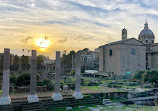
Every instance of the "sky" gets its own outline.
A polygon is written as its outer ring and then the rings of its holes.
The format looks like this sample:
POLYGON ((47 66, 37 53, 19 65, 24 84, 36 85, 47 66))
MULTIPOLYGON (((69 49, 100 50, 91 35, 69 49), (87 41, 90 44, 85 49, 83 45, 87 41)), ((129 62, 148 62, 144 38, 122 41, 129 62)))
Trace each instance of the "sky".
POLYGON ((147 19, 149 27, 154 33, 156 42, 158 42, 158 19, 158 0, 0 0, 0 51, 2 53, 4 48, 10 48, 12 53, 22 55, 23 53, 22 49, 25 49, 24 54, 29 56, 28 50, 37 50, 38 54, 42 54, 51 58, 54 58, 56 50, 62 51, 66 50, 68 52, 72 50, 80 50, 84 48, 88 48, 91 50, 93 50, 101 45, 115 41, 121 40, 121 30, 125 27, 128 31, 128 38, 134 37, 137 39, 140 32, 144 28, 144 24, 147 19), (36 41, 44 35, 51 40, 51 45, 46 49, 42 51, 40 49, 36 44, 36 41))

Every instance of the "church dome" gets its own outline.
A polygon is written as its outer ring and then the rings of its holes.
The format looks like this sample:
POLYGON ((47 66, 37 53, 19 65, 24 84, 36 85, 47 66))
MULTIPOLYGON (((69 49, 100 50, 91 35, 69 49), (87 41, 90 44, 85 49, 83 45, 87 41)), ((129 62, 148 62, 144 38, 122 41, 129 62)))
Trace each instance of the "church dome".
POLYGON ((148 28, 148 23, 143 24, 145 25, 143 30, 140 32, 139 37, 139 38, 146 37, 150 37, 148 38, 152 37, 150 38, 155 38, 154 33, 152 32, 153 31, 148 28))

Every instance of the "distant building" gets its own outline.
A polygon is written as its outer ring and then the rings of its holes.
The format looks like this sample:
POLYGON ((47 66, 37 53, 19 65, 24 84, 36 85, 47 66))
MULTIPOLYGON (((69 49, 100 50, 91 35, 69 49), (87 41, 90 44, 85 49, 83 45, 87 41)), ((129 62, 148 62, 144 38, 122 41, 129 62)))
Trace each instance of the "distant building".
POLYGON ((137 72, 138 71, 148 69, 158 69, 158 43, 154 43, 154 41, 155 37, 153 33, 148 27, 148 23, 145 23, 144 29, 140 32, 138 40, 134 38, 127 39, 127 30, 124 28, 122 31, 122 40, 120 41, 110 43, 99 47, 99 71, 107 74, 114 75, 118 75, 133 74, 137 72))
POLYGON ((99 52, 96 51, 84 50, 82 51, 81 52, 81 60, 82 68, 83 66, 86 70, 93 69, 98 69, 99 67, 99 52))
POLYGON ((44 67, 45 66, 46 67, 46 71, 47 73, 52 72, 56 71, 55 70, 55 61, 50 59, 48 58, 50 57, 47 57, 43 56, 44 67))

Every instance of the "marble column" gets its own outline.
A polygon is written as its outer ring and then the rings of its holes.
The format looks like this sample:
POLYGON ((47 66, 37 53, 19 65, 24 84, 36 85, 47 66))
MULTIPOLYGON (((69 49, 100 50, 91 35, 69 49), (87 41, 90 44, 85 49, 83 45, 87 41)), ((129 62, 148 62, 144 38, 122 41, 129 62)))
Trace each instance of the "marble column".
POLYGON ((0 105, 6 105, 11 103, 11 100, 9 96, 9 89, 10 75, 10 49, 6 49, 5 47, 4 51, 3 60, 3 78, 2 82, 3 80, 2 85, 2 94, 0 100, 0 105))
POLYGON ((32 50, 32 55, 30 59, 30 94, 27 99, 28 99, 28 101, 29 103, 34 102, 38 102, 39 100, 36 93, 36 84, 37 70, 37 54, 36 50, 32 50))
POLYGON ((72 55, 72 62, 71 60, 72 64, 71 70, 74 70, 74 55, 72 55))
POLYGON ((73 95, 75 98, 76 99, 82 99, 83 97, 82 93, 81 92, 81 85, 80 87, 81 81, 81 59, 80 61, 81 57, 80 59, 81 55, 82 54, 78 53, 75 55, 75 72, 76 82, 75 89, 75 93, 73 93, 73 95))
POLYGON ((60 93, 60 78, 61 68, 60 55, 60 51, 56 51, 56 55, 55 68, 55 80, 54 91, 54 95, 53 93, 52 97, 54 101, 58 101, 63 99, 61 94, 60 93))

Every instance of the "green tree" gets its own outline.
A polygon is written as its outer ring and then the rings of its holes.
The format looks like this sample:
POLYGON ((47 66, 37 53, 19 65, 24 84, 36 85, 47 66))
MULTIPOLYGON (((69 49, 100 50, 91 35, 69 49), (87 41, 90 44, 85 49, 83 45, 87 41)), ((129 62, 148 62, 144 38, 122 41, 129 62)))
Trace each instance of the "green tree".
POLYGON ((138 81, 143 83, 147 83, 147 82, 152 84, 157 87, 158 87, 158 70, 143 70, 145 71, 141 71, 137 72, 134 76, 134 79, 138 80, 138 81))
POLYGON ((44 56, 41 55, 37 56, 37 68, 38 70, 42 70, 46 67, 44 67, 44 62, 43 57, 44 56))
POLYGON ((134 76, 134 78, 138 80, 142 80, 142 76, 145 72, 145 70, 141 71, 138 71, 134 76))
POLYGON ((18 71, 19 65, 19 59, 18 55, 16 55, 14 56, 13 65, 11 66, 11 70, 16 71, 18 71))
POLYGON ((143 81, 146 82, 152 83, 154 86, 158 87, 158 71, 156 70, 148 70, 150 71, 146 71, 143 78, 143 81))
POLYGON ((65 74, 69 73, 71 71, 72 63, 72 56, 75 57, 75 51, 69 51, 71 52, 67 55, 64 54, 61 59, 61 63, 62 69, 65 74))
POLYGON ((24 70, 28 70, 30 66, 29 63, 29 56, 25 56, 23 55, 20 60, 21 60, 21 68, 24 70))

